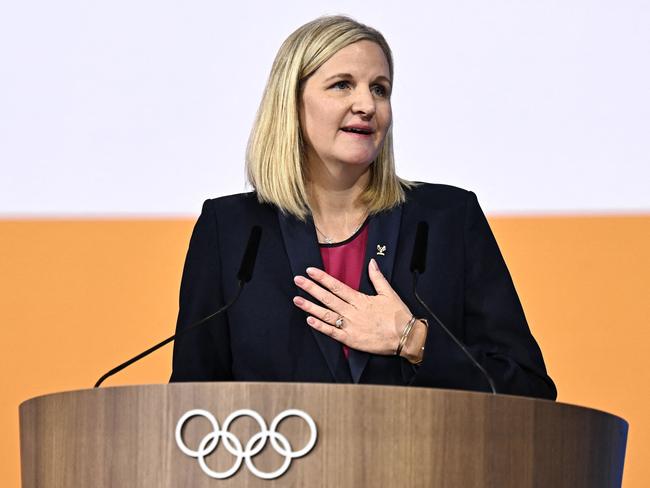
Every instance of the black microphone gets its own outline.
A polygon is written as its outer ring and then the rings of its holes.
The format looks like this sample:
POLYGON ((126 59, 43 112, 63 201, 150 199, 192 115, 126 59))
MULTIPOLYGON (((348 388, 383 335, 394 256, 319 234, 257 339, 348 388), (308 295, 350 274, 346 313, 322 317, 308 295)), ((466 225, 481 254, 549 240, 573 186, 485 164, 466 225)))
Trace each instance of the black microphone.
POLYGON ((224 312, 234 304, 238 299, 245 284, 250 281, 253 271, 261 237, 262 229, 258 226, 253 226, 247 244, 237 277, 239 284, 238 290, 231 301, 215 312, 203 318, 157 344, 110 370, 98 379, 93 388, 98 388, 106 379, 152 353, 170 342, 182 336, 188 332, 205 323, 216 316, 224 312))
POLYGON ((428 224, 422 220, 417 226, 416 234, 412 256, 410 268, 411 273, 416 272, 420 274, 423 274, 426 267, 426 254, 428 239, 428 224))
POLYGON ((250 282, 255 264, 256 258, 259 248, 262 230, 260 226, 253 226, 248 241, 239 271, 238 272, 237 277, 240 282, 246 283, 250 282))
POLYGON ((466 346, 455 336, 429 308, 426 303, 422 300, 417 291, 417 280, 419 274, 423 274, 426 268, 426 253, 428 238, 428 224, 422 221, 418 223, 411 262, 410 270, 413 274, 413 292, 415 297, 418 302, 429 314, 441 328, 456 344, 470 360, 481 372, 487 381, 493 394, 497 393, 494 381, 483 367, 473 356, 468 350, 466 346))

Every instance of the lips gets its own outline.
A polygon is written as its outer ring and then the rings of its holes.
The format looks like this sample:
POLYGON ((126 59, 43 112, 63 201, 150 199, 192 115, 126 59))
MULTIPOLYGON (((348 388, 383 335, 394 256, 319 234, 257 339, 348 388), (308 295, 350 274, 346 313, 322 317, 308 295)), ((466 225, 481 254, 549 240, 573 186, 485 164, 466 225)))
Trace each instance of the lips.
POLYGON ((347 133, 362 135, 370 135, 374 133, 374 130, 370 127, 366 126, 362 126, 354 125, 353 126, 349 126, 343 127, 339 130, 341 130, 347 133))

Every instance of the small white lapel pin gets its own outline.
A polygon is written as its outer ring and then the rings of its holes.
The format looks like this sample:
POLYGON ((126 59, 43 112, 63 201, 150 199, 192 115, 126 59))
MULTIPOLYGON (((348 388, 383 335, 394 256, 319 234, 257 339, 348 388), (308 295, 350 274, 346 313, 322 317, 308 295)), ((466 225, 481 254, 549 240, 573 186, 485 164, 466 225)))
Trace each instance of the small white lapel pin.
POLYGON ((378 244, 377 247, 377 252, 376 254, 380 256, 385 256, 386 247, 387 246, 378 244))

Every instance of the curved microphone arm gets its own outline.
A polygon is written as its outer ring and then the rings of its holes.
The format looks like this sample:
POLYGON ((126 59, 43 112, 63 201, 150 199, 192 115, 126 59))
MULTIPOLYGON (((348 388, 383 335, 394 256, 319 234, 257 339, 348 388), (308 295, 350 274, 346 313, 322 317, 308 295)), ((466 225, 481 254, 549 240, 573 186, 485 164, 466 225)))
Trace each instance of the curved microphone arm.
POLYGON ((489 384, 492 394, 497 394, 496 388, 494 382, 491 377, 483 367, 473 356, 467 349, 465 345, 455 336, 429 308, 426 303, 422 300, 417 291, 417 285, 418 273, 416 270, 413 274, 413 285, 414 295, 419 304, 424 308, 440 327, 454 342, 481 372, 489 384))
POLYGON ((99 380, 95 383, 94 388, 98 388, 106 379, 122 370, 137 361, 147 356, 172 341, 183 336, 188 332, 203 324, 226 310, 233 305, 240 295, 244 286, 245 282, 244 280, 239 280, 239 287, 233 299, 217 311, 203 318, 164 340, 132 358, 112 369, 99 378, 99 380))

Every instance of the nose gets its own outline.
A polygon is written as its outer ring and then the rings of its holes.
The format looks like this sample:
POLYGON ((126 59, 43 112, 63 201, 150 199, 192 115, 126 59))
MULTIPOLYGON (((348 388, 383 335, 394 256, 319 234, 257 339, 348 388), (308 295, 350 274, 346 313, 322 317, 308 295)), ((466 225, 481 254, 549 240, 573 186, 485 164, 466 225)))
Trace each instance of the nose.
POLYGON ((376 109, 376 101, 369 87, 358 87, 354 92, 351 109, 354 114, 359 115, 366 119, 370 119, 374 116, 376 109))

